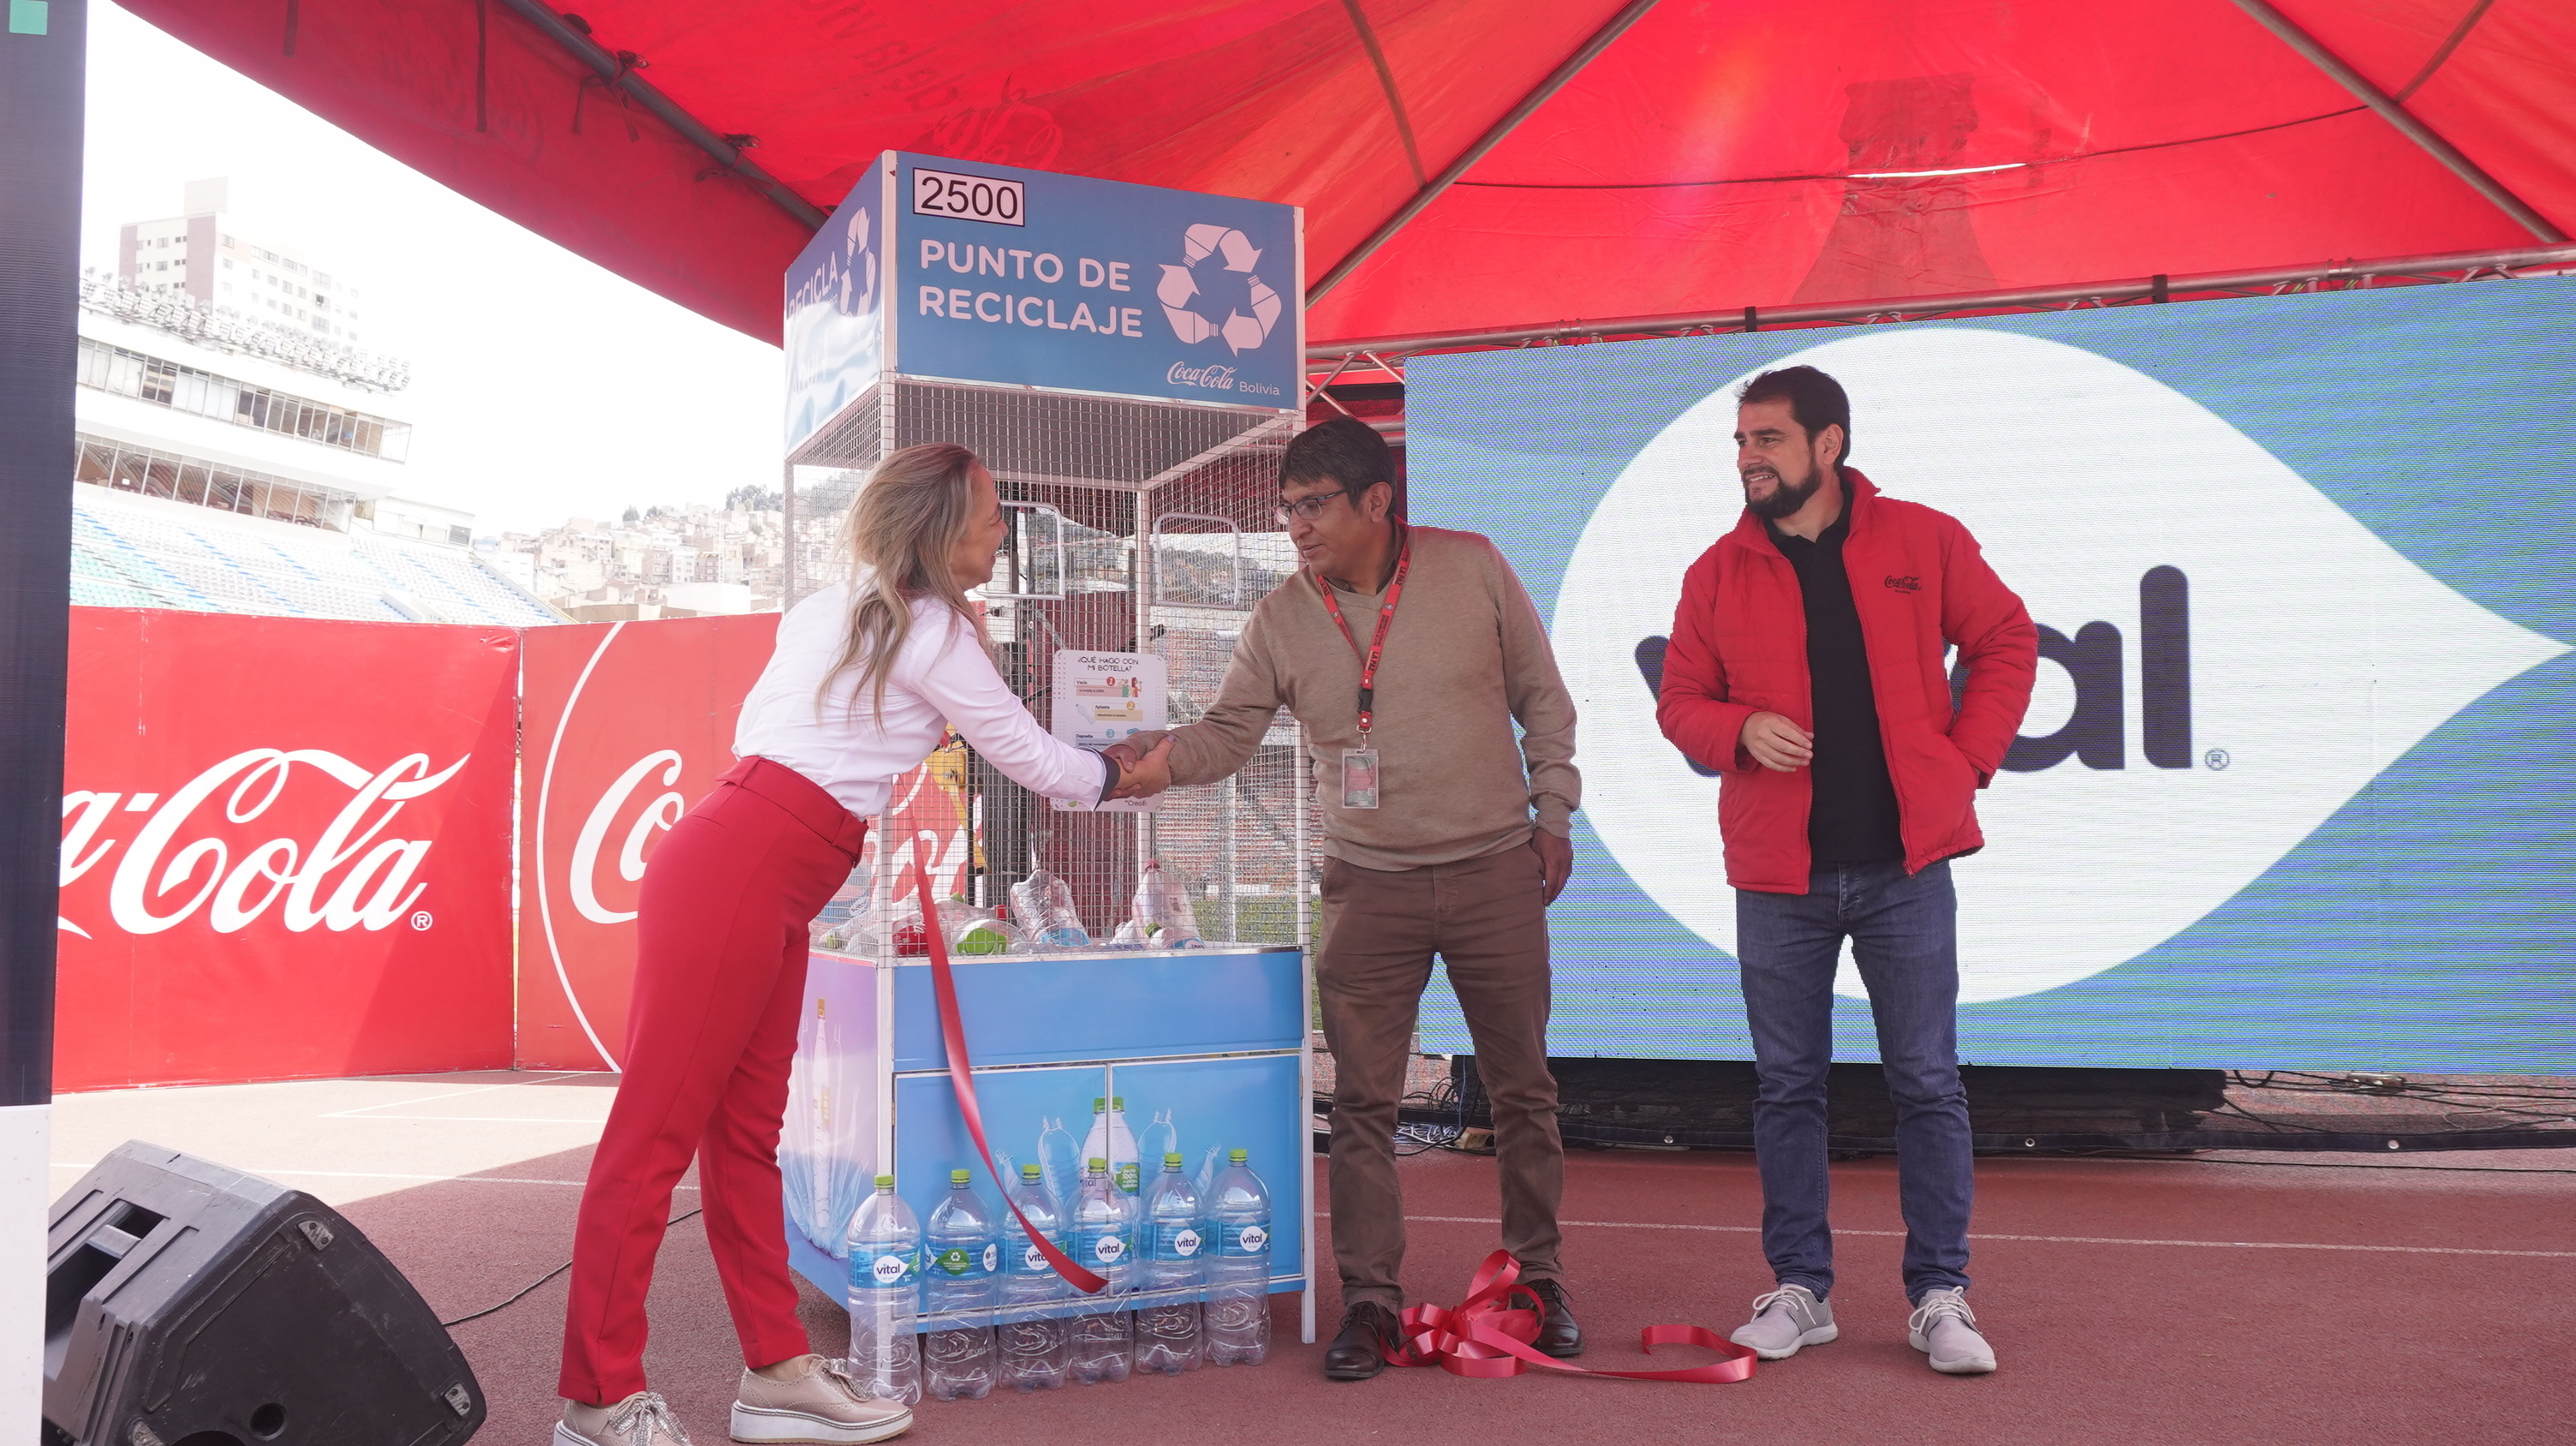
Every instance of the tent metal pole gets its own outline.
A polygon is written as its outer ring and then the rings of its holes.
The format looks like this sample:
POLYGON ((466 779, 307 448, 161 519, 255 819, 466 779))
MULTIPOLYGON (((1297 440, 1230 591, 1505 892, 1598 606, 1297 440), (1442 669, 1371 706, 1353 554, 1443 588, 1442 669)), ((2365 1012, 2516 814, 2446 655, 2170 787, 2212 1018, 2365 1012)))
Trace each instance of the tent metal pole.
MULTIPOLYGON (((1920 319, 1962 313, 2044 308, 2081 303, 2180 299, 2198 293, 2255 291, 2310 283, 2356 281, 2376 277, 2507 271, 2522 268, 2576 269, 2576 246, 2564 246, 2424 255, 2331 265, 2188 275, 2138 278, 2042 288, 1760 308, 1761 328, 1884 319, 1920 319)), ((1734 332, 1744 330, 1745 309, 1605 319, 1532 328, 1355 339, 1311 345, 1306 353, 1309 361, 1483 347, 1506 347, 1699 330, 1734 332)))
POLYGON ((55 1036, 58 882, 74 482, 79 220, 82 201, 87 0, 54 0, 47 5, 12 5, 0 41, 0 237, 0 463, 0 497, 9 525, 0 531, 0 1438, 53 1438, 41 1425, 48 1207, 52 1197, 48 1147, 55 1036))
POLYGON ((2445 167, 2539 239, 2553 244, 2567 241, 2567 236, 2405 109, 2400 103, 2353 69, 2264 0, 2234 0, 2239 8, 2399 130, 2445 167))
POLYGON ((631 97, 712 158, 726 171, 739 177, 807 227, 819 231, 828 216, 743 155, 743 149, 702 123, 637 74, 635 66, 624 62, 540 0, 502 0, 505 4, 598 76, 601 82, 631 97))
POLYGON ((1315 305, 1409 223, 1648 12, 1657 0, 1632 0, 1438 176, 1420 190, 1306 292, 1306 306, 1315 305))

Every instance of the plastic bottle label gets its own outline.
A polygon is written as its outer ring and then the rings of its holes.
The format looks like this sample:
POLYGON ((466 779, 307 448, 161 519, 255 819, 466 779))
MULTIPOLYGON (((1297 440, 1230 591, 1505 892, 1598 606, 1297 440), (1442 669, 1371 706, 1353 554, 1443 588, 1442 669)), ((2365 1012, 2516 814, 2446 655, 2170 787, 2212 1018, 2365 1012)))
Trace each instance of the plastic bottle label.
POLYGON ((934 1267, 951 1278, 989 1275, 998 1263, 998 1247, 988 1243, 980 1252, 964 1247, 951 1247, 939 1253, 933 1260, 934 1267))
POLYGON ((1136 1162, 1130 1161, 1115 1166, 1115 1179, 1117 1188, 1131 1195, 1137 1194, 1139 1187, 1139 1167, 1136 1162))
POLYGON ((1013 1260, 1012 1274, 1036 1276, 1050 1274, 1052 1268, 1034 1242, 1024 1242, 1023 1248, 1013 1260))
POLYGON ((1253 1257, 1266 1255, 1269 1233, 1265 1227, 1252 1223, 1221 1234, 1221 1253, 1228 1257, 1253 1257))
POLYGON ((1088 1257, 1102 1265, 1114 1265, 1120 1262, 1127 1252, 1127 1243, 1121 1234, 1114 1232, 1097 1232, 1085 1231, 1077 1235, 1076 1258, 1088 1257))
POLYGON ((989 1275, 998 1271, 1000 1260, 1000 1246, 996 1243, 987 1243, 983 1253, 983 1273, 989 1275))
POLYGON ((907 1254, 883 1253, 875 1256, 869 1268, 869 1276, 875 1285, 888 1288, 913 1283, 918 1279, 914 1256, 907 1254))
POLYGON ((1156 1226, 1154 1239, 1156 1259, 1166 1261, 1196 1259, 1204 1239, 1195 1225, 1167 1225, 1156 1226))

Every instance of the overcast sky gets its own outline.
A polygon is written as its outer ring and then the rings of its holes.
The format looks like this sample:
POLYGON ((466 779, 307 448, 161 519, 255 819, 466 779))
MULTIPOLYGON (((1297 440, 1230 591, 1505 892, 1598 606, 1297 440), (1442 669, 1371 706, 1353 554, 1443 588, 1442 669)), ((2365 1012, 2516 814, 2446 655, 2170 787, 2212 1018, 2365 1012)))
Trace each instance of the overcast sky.
POLYGON ((187 180, 229 176, 231 230, 298 248, 314 265, 361 288, 361 345, 410 362, 413 385, 383 400, 384 413, 415 424, 407 495, 476 512, 478 534, 551 525, 571 515, 610 516, 632 504, 716 502, 743 483, 777 486, 783 394, 781 353, 644 290, 463 198, 111 4, 91 7, 83 264, 113 270, 120 224, 180 214, 187 180))

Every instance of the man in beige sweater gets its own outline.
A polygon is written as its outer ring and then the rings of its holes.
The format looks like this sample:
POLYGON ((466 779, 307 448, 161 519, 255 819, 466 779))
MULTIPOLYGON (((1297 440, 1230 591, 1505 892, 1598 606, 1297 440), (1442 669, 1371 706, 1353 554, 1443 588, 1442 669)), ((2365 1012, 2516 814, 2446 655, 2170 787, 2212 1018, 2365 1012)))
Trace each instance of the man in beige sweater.
MULTIPOLYGON (((1581 800, 1574 758, 1575 711, 1534 606, 1507 562, 1484 536, 1405 524, 1393 517, 1393 456, 1373 428, 1339 417, 1298 435, 1282 457, 1280 516, 1304 567, 1257 605, 1238 641, 1218 697, 1199 720, 1172 733, 1171 778, 1176 785, 1213 783, 1245 765, 1282 706, 1302 722, 1324 813, 1323 930, 1316 959, 1324 1032, 1336 1066, 1330 1162, 1331 1231, 1346 1311, 1324 1369, 1335 1380, 1373 1377, 1397 1340, 1405 1230, 1392 1141, 1421 997, 1435 953, 1442 958, 1468 1024, 1496 1130, 1503 1240, 1546 1307, 1537 1347, 1560 1358, 1579 1354, 1582 1340, 1559 1276, 1557 1215, 1564 1171, 1545 1036, 1551 1001, 1547 908, 1571 875, 1570 815, 1581 800)), ((1121 747, 1150 750, 1157 738, 1141 734, 1121 747)))

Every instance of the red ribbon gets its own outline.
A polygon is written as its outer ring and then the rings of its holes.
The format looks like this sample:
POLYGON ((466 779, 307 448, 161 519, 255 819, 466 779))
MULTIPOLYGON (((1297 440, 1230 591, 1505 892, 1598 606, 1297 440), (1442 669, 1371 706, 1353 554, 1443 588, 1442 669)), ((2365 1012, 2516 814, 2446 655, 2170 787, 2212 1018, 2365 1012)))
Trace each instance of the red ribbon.
POLYGON ((916 881, 948 1069, 962 1120, 989 1173, 1002 1184, 1005 1202, 1042 1255, 1062 1277, 1086 1293, 1096 1294, 1105 1288, 1106 1279, 1081 1266, 1032 1227, 1010 1194, 1011 1184, 995 1165, 986 1137, 972 1076, 950 959, 925 871, 916 861, 916 881))
POLYGON ((1657 1345, 1689 1344, 1718 1352, 1725 1359, 1694 1367, 1663 1371, 1590 1370, 1550 1358, 1530 1344, 1539 1333, 1543 1311, 1533 1290, 1518 1283, 1518 1265, 1508 1251, 1498 1249, 1488 1256, 1472 1277, 1467 1297, 1454 1310, 1425 1303, 1401 1312, 1402 1347, 1381 1352, 1389 1364, 1404 1367, 1436 1365, 1451 1374, 1474 1378, 1508 1378, 1534 1366, 1570 1374, 1610 1378, 1723 1384, 1751 1378, 1757 1358, 1755 1352, 1698 1325, 1652 1324, 1641 1330, 1641 1346, 1650 1354, 1657 1345), (1533 1308, 1523 1310, 1508 1303, 1515 1297, 1527 1297, 1533 1308))

